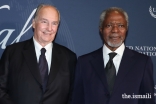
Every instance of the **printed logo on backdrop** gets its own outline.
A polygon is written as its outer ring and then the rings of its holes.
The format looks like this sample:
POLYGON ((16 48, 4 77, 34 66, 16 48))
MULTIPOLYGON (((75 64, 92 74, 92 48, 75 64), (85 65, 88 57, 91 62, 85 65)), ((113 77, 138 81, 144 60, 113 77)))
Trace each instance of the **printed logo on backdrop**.
MULTIPOLYGON (((6 29, 0 30, 0 35, 5 35, 4 39, 0 42, 1 48, 1 49, 5 49, 6 48, 6 44, 8 41, 13 32, 17 30, 16 29, 14 26, 12 29, 6 29)), ((30 21, 32 17, 35 12, 36 9, 34 9, 28 18, 24 26, 23 27, 23 28, 19 34, 14 40, 14 41, 9 44, 12 44, 18 42, 19 42, 20 38, 24 35, 24 33, 28 31, 32 25, 30 25, 27 29, 27 26, 30 21)), ((5 9, 6 8, 11 11, 10 8, 10 6, 8 5, 4 5, 0 7, 1 9, 5 9)))
MULTIPOLYGON (((11 44, 16 43, 22 40, 23 41, 30 38, 27 37, 31 37, 33 36, 32 27, 32 19, 34 14, 36 10, 36 3, 31 5, 26 5, 18 4, 18 6, 15 5, 17 5, 15 1, 10 1, 10 5, 0 5, 0 10, 2 14, 4 13, 5 15, 6 11, 5 12, 1 11, 5 9, 9 11, 6 13, 12 13, 14 12, 18 14, 16 15, 15 13, 14 18, 12 18, 8 18, 11 20, 5 20, 6 22, 0 20, 1 23, 5 24, 6 27, 9 22, 7 21, 11 21, 12 26, 13 25, 10 29, 10 25, 8 28, 4 27, 6 28, 1 27, 0 34, 1 41, 0 42, 0 57, 4 48, 5 49, 8 44, 11 44), (17 23, 13 20, 15 19, 18 19, 17 23), (18 11, 20 12, 15 12, 18 11), (24 7, 25 6, 27 7, 24 7), (22 17, 19 17, 20 16, 22 17), (16 33, 18 34, 15 34, 16 33), (16 35, 13 35, 14 34, 16 35)), ((73 51, 75 52, 75 50, 73 42, 70 31, 66 22, 62 16, 61 17, 61 23, 59 27, 57 35, 55 41, 58 43, 67 47, 73 51)), ((49 0, 45 0, 45 2, 50 2, 49 0)), ((47 4, 51 4, 53 3, 49 3, 47 4)), ((2 18, 5 19, 5 18, 6 17, 2 18)), ((19 4, 19 1, 18 2, 19 4)))
POLYGON ((150 56, 156 56, 156 46, 125 46, 128 47, 130 49, 137 51, 140 53, 150 56))
POLYGON ((156 18, 156 8, 152 8, 152 6, 150 6, 149 9, 149 11, 152 17, 156 18))
POLYGON ((4 5, 0 7, 0 9, 5 9, 5 8, 9 10, 10 10, 10 6, 8 5, 4 5))

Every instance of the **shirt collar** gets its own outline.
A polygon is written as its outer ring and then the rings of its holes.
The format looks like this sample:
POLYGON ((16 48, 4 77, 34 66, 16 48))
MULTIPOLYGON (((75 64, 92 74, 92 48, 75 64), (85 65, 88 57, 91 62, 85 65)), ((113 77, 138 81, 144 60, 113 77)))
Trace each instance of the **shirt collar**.
MULTIPOLYGON (((34 36, 33 38, 34 44, 36 49, 39 51, 42 49, 40 48, 44 48, 35 40, 34 36)), ((46 50, 46 51, 50 50, 53 45, 52 42, 48 44, 44 47, 46 50)))

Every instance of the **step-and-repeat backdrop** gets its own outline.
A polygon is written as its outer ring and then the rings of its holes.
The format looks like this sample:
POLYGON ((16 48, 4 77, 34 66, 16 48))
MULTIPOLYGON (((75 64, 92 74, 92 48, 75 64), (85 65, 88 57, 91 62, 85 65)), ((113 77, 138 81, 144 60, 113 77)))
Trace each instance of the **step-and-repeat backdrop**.
POLYGON ((79 56, 90 52, 97 49, 103 45, 102 41, 99 34, 99 16, 103 10, 109 7, 120 7, 124 9, 128 13, 129 17, 129 29, 126 41, 126 46, 133 50, 135 50, 139 52, 147 55, 152 57, 154 68, 154 79, 156 84, 156 0, 129 0, 1 0, 0 3, 0 57, 7 45, 11 44, 31 38, 33 36, 32 27, 31 22, 32 24, 32 18, 34 14, 36 8, 40 3, 51 4, 57 7, 61 14, 61 23, 55 41, 56 42, 63 45, 67 47, 73 51, 79 56))

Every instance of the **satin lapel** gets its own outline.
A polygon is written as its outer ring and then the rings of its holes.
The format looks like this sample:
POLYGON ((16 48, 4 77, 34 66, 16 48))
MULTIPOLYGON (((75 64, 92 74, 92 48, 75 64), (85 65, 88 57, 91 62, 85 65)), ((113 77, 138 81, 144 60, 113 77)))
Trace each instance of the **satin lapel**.
POLYGON ((133 52, 126 48, 125 49, 125 50, 121 61, 118 73, 116 79, 114 87, 114 91, 113 91, 114 93, 116 89, 117 91, 117 87, 122 83, 123 79, 125 79, 126 76, 135 62, 135 61, 132 56, 133 56, 133 52))
POLYGON ((102 48, 101 48, 96 52, 98 53, 94 54, 92 60, 90 61, 92 66, 93 66, 94 71, 95 70, 101 81, 107 90, 108 92, 107 82, 104 69, 104 63, 103 59, 102 48))
POLYGON ((34 46, 33 39, 30 39, 27 43, 24 48, 26 50, 23 50, 23 54, 28 65, 29 69, 36 80, 41 84, 41 79, 38 67, 37 61, 36 54, 34 46))
POLYGON ((52 83, 56 76, 60 68, 61 62, 62 62, 61 59, 62 61, 61 50, 59 50, 58 46, 54 43, 53 42, 52 56, 51 69, 50 70, 48 82, 47 87, 48 89, 48 86, 52 83))

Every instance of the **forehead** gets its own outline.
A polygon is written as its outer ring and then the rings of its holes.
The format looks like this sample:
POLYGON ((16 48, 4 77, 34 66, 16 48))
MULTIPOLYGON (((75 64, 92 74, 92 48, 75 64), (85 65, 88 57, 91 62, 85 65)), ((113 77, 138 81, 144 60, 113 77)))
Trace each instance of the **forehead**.
POLYGON ((46 7, 42 7, 39 12, 38 15, 39 18, 52 19, 58 20, 59 18, 59 16, 57 11, 54 7, 48 6, 44 6, 46 7))
POLYGON ((105 19, 104 23, 105 22, 109 22, 118 21, 126 23, 126 20, 124 14, 118 11, 112 11, 108 13, 107 12, 105 19))

